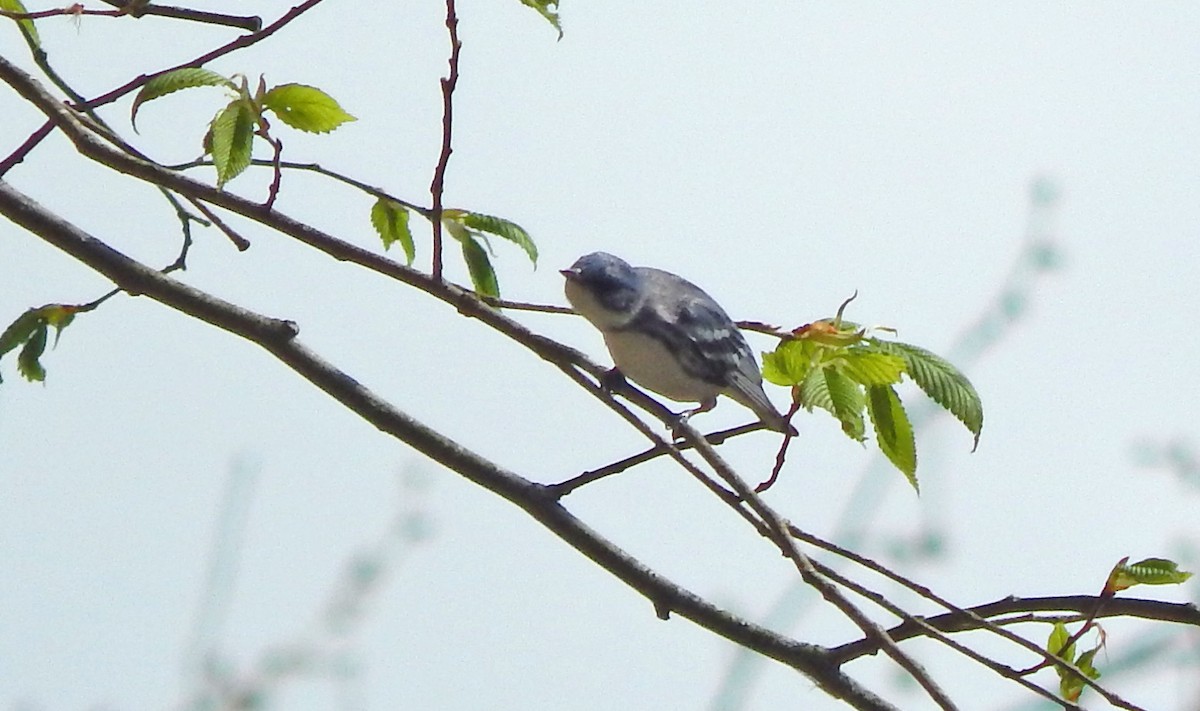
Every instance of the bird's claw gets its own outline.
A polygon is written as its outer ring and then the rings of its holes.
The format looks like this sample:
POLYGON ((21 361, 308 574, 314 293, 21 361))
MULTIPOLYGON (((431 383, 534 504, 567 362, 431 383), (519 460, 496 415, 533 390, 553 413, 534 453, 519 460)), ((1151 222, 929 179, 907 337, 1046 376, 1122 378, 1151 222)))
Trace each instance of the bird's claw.
POLYGON ((618 368, 614 367, 603 374, 599 379, 599 383, 603 390, 609 393, 619 390, 627 386, 627 382, 624 376, 618 368))

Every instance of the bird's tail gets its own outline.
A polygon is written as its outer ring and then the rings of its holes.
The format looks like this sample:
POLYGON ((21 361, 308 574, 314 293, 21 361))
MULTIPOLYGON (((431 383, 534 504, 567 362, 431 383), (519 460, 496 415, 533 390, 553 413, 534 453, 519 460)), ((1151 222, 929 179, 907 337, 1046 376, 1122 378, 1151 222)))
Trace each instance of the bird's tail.
POLYGON ((735 377, 734 381, 725 393, 753 411, 767 427, 772 430, 793 436, 797 436, 798 432, 776 408, 767 396, 760 382, 755 382, 745 377, 735 377))

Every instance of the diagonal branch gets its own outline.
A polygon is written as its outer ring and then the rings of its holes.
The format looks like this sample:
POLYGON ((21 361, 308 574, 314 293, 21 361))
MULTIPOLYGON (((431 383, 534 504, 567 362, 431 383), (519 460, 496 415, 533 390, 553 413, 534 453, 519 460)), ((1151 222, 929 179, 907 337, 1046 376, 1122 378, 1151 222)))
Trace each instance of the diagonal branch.
POLYGON ((829 660, 824 647, 793 641, 721 609, 666 579, 588 527, 558 502, 545 487, 498 466, 391 405, 344 372, 319 357, 296 340, 298 329, 293 322, 263 316, 174 280, 122 254, 22 194, 5 181, 0 181, 0 214, 102 274, 129 293, 140 294, 259 345, 305 379, 368 422, 480 486, 510 501, 581 553, 651 600, 657 608, 666 607, 723 637, 783 663, 804 674, 827 693, 860 709, 887 710, 896 708, 857 683, 829 660))

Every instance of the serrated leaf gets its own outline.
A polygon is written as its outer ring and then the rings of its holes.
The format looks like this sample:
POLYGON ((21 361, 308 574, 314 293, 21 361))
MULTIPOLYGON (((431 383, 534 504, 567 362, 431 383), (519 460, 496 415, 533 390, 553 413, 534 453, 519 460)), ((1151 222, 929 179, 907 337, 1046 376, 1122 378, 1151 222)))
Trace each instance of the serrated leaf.
POLYGON ((33 332, 18 355, 18 369, 22 376, 31 381, 44 381, 46 372, 39 359, 44 352, 47 343, 48 327, 43 321, 33 332))
POLYGON ((521 0, 522 4, 535 10, 545 18, 558 32, 558 39, 562 39, 563 33, 557 9, 558 5, 558 0, 521 0))
POLYGON ((250 164, 254 129, 256 121, 252 110, 246 101, 235 99, 216 115, 211 125, 211 153, 217 173, 217 184, 219 188, 245 170, 250 164))
POLYGON ((774 384, 784 386, 792 386, 801 384, 807 377, 812 366, 812 345, 804 341, 796 340, 782 341, 773 352, 763 352, 763 378, 774 384))
POLYGON ((400 242, 406 257, 406 263, 411 266, 415 258, 415 248, 409 225, 409 212, 407 208, 396 202, 380 197, 372 207, 370 217, 372 224, 380 236, 386 251, 393 243, 400 242))
MULTIPOLYGON (((18 25, 34 47, 40 47, 40 39, 34 21, 27 19, 18 20, 18 25)), ((28 14, 27 10, 20 0, 0 0, 0 10, 22 14, 28 14)))
POLYGON ((462 242, 462 251, 475 289, 478 294, 486 296, 499 297, 500 294, 496 275, 486 251, 478 241, 471 237, 462 242))
POLYGON ((515 223, 498 217, 468 211, 461 220, 464 225, 471 229, 496 235, 514 243, 523 249, 536 267, 538 256, 538 250, 530 235, 521 227, 515 223))
POLYGON ((1111 594, 1139 584, 1155 585, 1178 584, 1185 582, 1192 577, 1193 573, 1179 570, 1176 562, 1167 559, 1157 558, 1148 558, 1138 562, 1126 565, 1125 558, 1114 567, 1105 586, 1105 592, 1111 594))
POLYGON ((919 485, 915 473, 917 464, 915 442, 912 426, 899 398, 892 387, 884 385, 867 387, 867 410, 874 426, 878 445, 887 458, 906 476, 913 488, 919 492, 919 485))
POLYGON ((815 408, 821 408, 836 416, 832 396, 829 391, 829 385, 823 368, 811 368, 804 379, 799 385, 797 395, 800 405, 810 412, 815 408))
POLYGON ((838 420, 844 433, 856 442, 863 442, 865 434, 865 424, 863 418, 865 403, 862 388, 831 366, 812 368, 800 387, 799 399, 810 412, 814 406, 827 410, 838 420))
POLYGON ((355 121, 355 117, 345 112, 336 100, 318 88, 301 84, 290 83, 276 86, 265 93, 262 100, 264 108, 271 110, 286 124, 299 130, 312 133, 324 133, 334 130, 346 122, 355 121))
POLYGON ((951 363, 927 350, 909 344, 887 341, 871 340, 871 347, 882 352, 896 355, 904 360, 907 372, 916 384, 932 399, 961 421, 974 436, 974 446, 978 445, 984 418, 981 399, 970 381, 951 363))
POLYGON ((202 68, 183 68, 154 77, 142 86, 134 100, 131 110, 131 123, 136 131, 136 116, 141 106, 147 102, 184 89, 206 86, 226 86, 232 89, 236 88, 231 80, 213 71, 202 68))
POLYGON ((889 385, 899 383, 907 365, 900 356, 861 348, 851 348, 842 350, 840 355, 844 374, 865 386, 878 385, 889 385))

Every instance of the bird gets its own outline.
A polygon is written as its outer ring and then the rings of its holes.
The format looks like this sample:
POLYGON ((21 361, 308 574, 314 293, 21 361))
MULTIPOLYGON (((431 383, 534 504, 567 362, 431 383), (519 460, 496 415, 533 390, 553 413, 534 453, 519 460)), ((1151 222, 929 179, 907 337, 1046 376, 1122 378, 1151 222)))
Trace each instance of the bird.
POLYGON ((699 407, 679 414, 680 421, 715 408, 718 395, 726 395, 754 412, 769 429, 795 436, 796 431, 770 401, 763 388, 761 371, 751 348, 731 318, 711 296, 691 282, 675 274, 651 267, 635 267, 618 257, 601 251, 581 256, 570 268, 559 270, 565 279, 564 293, 572 308, 600 331, 615 365, 611 375, 623 376, 649 390, 677 402, 699 402, 699 407))

